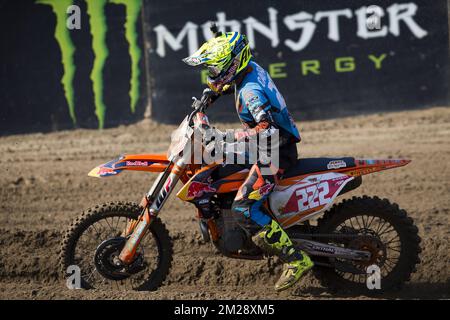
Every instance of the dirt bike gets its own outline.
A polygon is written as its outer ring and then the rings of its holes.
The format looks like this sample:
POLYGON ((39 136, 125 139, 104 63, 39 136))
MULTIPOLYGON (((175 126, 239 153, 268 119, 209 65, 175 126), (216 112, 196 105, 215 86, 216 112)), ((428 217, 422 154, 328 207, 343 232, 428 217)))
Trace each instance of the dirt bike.
MULTIPOLYGON (((140 204, 115 202, 96 206, 87 210, 71 224, 63 239, 60 256, 63 272, 70 266, 77 265, 81 271, 81 288, 91 288, 114 287, 141 290, 156 290, 164 281, 170 270, 173 252, 172 241, 166 228, 158 216, 179 180, 183 185, 176 195, 182 200, 191 203, 196 206, 201 234, 205 242, 211 242, 225 257, 255 260, 263 259, 268 255, 252 242, 252 226, 242 214, 235 214, 231 209, 231 205, 238 190, 250 170, 244 165, 192 164, 185 149, 194 142, 194 132, 210 127, 206 111, 208 104, 205 95, 199 100, 194 99, 193 110, 173 133, 167 156, 151 154, 123 155, 93 169, 88 175, 95 177, 113 177, 126 170, 133 170, 160 173, 140 204)), ((368 278, 375 279, 369 268, 375 268, 383 292, 398 288, 409 279, 420 259, 420 237, 412 219, 398 205, 377 197, 353 197, 333 206, 335 198, 361 186, 363 175, 406 165, 411 161, 406 159, 372 160, 345 157, 341 158, 318 158, 298 159, 296 164, 285 172, 264 204, 264 209, 283 226, 290 236, 295 246, 309 254, 314 262, 313 272, 325 287, 332 290, 371 293, 367 284, 368 278)))

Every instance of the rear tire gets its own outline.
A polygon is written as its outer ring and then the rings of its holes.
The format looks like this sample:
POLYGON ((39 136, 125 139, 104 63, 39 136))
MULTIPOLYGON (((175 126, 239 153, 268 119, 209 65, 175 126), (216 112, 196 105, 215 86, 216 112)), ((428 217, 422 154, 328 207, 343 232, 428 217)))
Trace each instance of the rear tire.
POLYGON ((373 221, 378 218, 381 221, 386 221, 394 230, 398 236, 400 244, 397 262, 389 273, 381 277, 381 289, 368 290, 366 282, 359 283, 346 279, 334 269, 325 267, 318 266, 313 269, 315 275, 324 287, 328 288, 331 292, 342 292, 354 294, 377 294, 400 289, 405 282, 410 280, 411 274, 416 271, 416 264, 420 263, 419 254, 421 252, 420 245, 421 239, 418 234, 418 229, 413 223, 412 219, 408 217, 406 211, 399 208, 397 204, 390 203, 387 199, 381 199, 377 197, 373 197, 363 196, 350 199, 333 206, 318 222, 318 233, 329 233, 336 232, 338 227, 353 218, 363 216, 373 221))

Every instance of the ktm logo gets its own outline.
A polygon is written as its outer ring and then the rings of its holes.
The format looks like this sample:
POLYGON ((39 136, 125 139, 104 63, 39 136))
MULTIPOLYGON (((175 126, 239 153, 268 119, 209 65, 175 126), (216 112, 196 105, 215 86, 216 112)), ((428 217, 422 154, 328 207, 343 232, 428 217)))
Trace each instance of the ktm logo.
MULTIPOLYGON (((87 6, 87 13, 89 17, 90 30, 92 37, 92 47, 95 57, 90 77, 93 87, 95 111, 99 128, 103 128, 105 123, 106 107, 103 96, 103 70, 109 54, 108 48, 106 44, 107 27, 105 15, 105 5, 110 4, 121 5, 125 6, 126 10, 125 37, 129 44, 129 52, 131 60, 130 99, 130 108, 132 113, 134 113, 139 99, 139 89, 140 85, 139 80, 140 73, 139 64, 141 57, 141 50, 138 44, 137 27, 137 23, 142 5, 142 0, 84 0, 87 6)), ((75 108, 75 93, 73 87, 73 82, 76 69, 74 62, 74 56, 76 49, 73 43, 70 35, 70 31, 66 24, 68 9, 73 8, 74 0, 36 0, 37 4, 47 5, 51 7, 56 17, 55 37, 61 51, 61 55, 64 72, 63 76, 61 80, 69 110, 70 117, 75 125, 77 122, 75 108)))

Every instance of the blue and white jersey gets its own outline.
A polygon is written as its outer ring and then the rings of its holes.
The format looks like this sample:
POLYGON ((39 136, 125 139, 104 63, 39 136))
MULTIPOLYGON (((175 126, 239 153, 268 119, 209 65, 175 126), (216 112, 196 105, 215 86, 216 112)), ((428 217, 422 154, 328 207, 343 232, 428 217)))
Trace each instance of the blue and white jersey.
POLYGON ((285 100, 275 85, 269 74, 255 62, 251 61, 248 65, 252 68, 251 72, 247 73, 242 81, 236 89, 236 106, 239 117, 242 123, 250 128, 256 128, 261 121, 267 121, 272 125, 280 130, 280 135, 291 136, 293 142, 300 142, 300 134, 286 106, 285 100))

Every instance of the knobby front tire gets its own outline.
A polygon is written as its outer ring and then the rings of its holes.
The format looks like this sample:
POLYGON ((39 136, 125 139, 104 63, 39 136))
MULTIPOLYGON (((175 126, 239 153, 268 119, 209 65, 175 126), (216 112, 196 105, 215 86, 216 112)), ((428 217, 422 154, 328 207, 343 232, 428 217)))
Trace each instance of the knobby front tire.
POLYGON ((82 264, 81 268, 81 287, 87 289, 103 287, 107 282, 112 289, 126 289, 154 291, 163 284, 170 270, 173 256, 173 248, 172 241, 166 228, 159 218, 154 218, 147 232, 140 245, 140 250, 153 253, 152 258, 154 268, 141 271, 137 278, 124 281, 117 281, 104 278, 96 271, 94 262, 91 256, 102 242, 109 238, 119 236, 127 222, 138 219, 142 209, 138 204, 127 202, 112 202, 96 206, 85 211, 74 220, 64 235, 61 246, 60 255, 60 262, 63 274, 67 276, 67 270, 69 266, 82 264), (152 242, 148 247, 144 248, 147 242, 143 240, 151 237, 152 242), (105 228, 106 232, 100 233, 101 228, 105 228))

